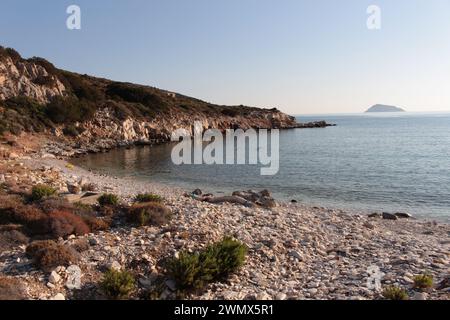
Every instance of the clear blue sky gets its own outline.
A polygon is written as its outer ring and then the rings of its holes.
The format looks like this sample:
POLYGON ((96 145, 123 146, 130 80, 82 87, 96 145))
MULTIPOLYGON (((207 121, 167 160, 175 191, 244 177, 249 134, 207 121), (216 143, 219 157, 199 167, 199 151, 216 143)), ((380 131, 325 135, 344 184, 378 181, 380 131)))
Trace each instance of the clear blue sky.
POLYGON ((450 110, 450 1, 446 0, 227 0, 94 0, 48 0, 42 1, 2 0, 0 8, 0 45, 14 47, 24 56, 43 56, 61 68, 108 78, 151 85, 189 95, 220 104, 242 104, 266 107, 277 107, 292 114, 317 113, 359 112, 376 103, 394 104, 412 111, 450 110), (78 4, 82 11, 82 29, 71 31, 66 28, 66 7, 71 4, 78 4), (367 6, 377 4, 382 9, 382 29, 377 31, 367 30, 367 6))

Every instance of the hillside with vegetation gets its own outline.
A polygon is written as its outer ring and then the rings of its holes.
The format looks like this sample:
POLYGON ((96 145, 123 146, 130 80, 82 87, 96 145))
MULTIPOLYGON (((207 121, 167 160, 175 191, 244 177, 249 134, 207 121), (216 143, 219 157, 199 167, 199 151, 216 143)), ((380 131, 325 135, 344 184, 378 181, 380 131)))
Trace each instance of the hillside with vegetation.
POLYGON ((113 137, 116 142, 130 142, 157 139, 167 140, 172 130, 181 127, 191 128, 194 120, 202 121, 205 128, 214 127, 222 129, 231 128, 284 128, 296 126, 295 119, 275 109, 264 109, 242 106, 227 106, 217 105, 176 93, 152 87, 103 79, 59 69, 45 59, 36 57, 25 59, 14 49, 0 47, 0 132, 10 132, 15 135, 25 132, 37 133, 52 132, 59 136, 77 137, 83 140, 112 138, 100 129, 98 122, 106 116, 112 128, 121 133, 113 137), (123 127, 128 125, 132 127, 136 134, 123 127))

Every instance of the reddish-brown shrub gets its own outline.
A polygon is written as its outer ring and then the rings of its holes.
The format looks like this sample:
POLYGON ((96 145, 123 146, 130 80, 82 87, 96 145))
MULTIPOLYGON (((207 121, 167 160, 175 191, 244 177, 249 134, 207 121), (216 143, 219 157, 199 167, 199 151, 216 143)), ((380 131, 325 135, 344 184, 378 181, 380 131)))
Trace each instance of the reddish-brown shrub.
POLYGON ((46 213, 49 213, 55 211, 73 211, 75 206, 66 199, 57 197, 51 197, 53 198, 48 198, 42 201, 39 205, 42 210, 46 213))
POLYGON ((27 224, 27 223, 36 221, 45 217, 45 214, 38 208, 32 205, 28 205, 30 206, 23 206, 17 209, 15 213, 14 214, 15 220, 20 223, 27 224))
POLYGON ((102 219, 90 216, 83 216, 82 218, 86 224, 87 224, 91 231, 92 232, 107 230, 110 228, 111 223, 112 222, 106 219, 102 219))
POLYGON ((84 238, 79 238, 81 239, 76 239, 72 244, 72 248, 73 248, 77 251, 81 253, 82 252, 87 250, 91 247, 90 246, 88 239, 84 238))
POLYGON ((46 218, 43 222, 48 228, 48 234, 51 234, 54 238, 63 237, 73 234, 78 235, 82 235, 86 234, 90 232, 89 228, 82 218, 70 212, 66 211, 55 211, 48 214, 46 218))
POLYGON ((0 300, 22 300, 26 299, 26 290, 24 284, 19 280, 14 278, 4 277, 0 277, 0 300))
POLYGON ((84 204, 79 202, 73 203, 69 202, 67 199, 58 197, 53 197, 44 200, 40 202, 39 206, 44 212, 49 213, 56 211, 68 211, 73 213, 77 215, 95 215, 94 208, 90 205, 84 204))
POLYGON ((7 223, 12 223, 21 224, 25 226, 28 232, 33 233, 41 234, 46 230, 42 230, 41 221, 46 216, 40 209, 33 205, 26 205, 22 203, 20 199, 16 196, 3 196, 0 200, 0 223, 6 224, 7 223))
POLYGON ((13 195, 1 194, 0 197, 0 223, 6 224, 5 223, 15 222, 14 219, 14 214, 16 210, 23 207, 24 205, 21 198, 17 195, 13 195))
POLYGON ((56 243, 55 241, 47 240, 41 241, 34 241, 26 248, 26 252, 29 257, 33 259, 35 265, 42 269, 44 271, 48 272, 59 266, 67 266, 73 263, 76 263, 79 259, 79 254, 72 248, 68 246, 56 243))

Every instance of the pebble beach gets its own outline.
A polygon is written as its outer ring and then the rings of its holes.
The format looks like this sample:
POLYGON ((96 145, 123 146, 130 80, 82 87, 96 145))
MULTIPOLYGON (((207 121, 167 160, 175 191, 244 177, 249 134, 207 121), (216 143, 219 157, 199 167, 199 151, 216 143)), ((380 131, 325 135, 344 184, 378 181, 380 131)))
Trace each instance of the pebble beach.
MULTIPOLYGON (((151 288, 162 273, 159 263, 162 259, 176 255, 182 250, 195 251, 228 235, 240 240, 249 248, 246 261, 242 269, 225 281, 210 284, 203 293, 189 295, 186 299, 223 299, 230 300, 253 299, 263 300, 308 299, 358 299, 381 299, 380 291, 371 286, 374 280, 371 270, 376 270, 381 286, 396 285, 406 289, 411 299, 449 299, 449 268, 450 228, 448 224, 411 218, 394 220, 384 219, 381 214, 371 215, 319 207, 310 207, 295 203, 278 202, 275 208, 247 207, 231 203, 213 204, 196 200, 185 193, 192 191, 166 187, 155 183, 136 181, 97 174, 70 164, 64 160, 39 158, 17 159, 27 170, 26 178, 37 183, 51 182, 63 192, 67 192, 66 184, 82 180, 97 184, 99 192, 108 192, 118 194, 123 202, 129 202, 137 193, 150 192, 162 196, 173 213, 173 220, 161 227, 140 227, 119 226, 110 230, 58 240, 64 243, 73 244, 83 241, 89 244, 87 250, 83 251, 78 265, 81 270, 81 289, 71 291, 65 283, 66 271, 64 266, 55 271, 59 279, 49 279, 49 275, 34 268, 25 254, 25 246, 20 246, 0 254, 0 274, 22 278, 27 284, 27 291, 30 299, 47 299, 58 298, 73 299, 101 297, 95 285, 101 277, 103 267, 114 265, 124 268, 135 267, 140 288, 151 288), (435 286, 425 293, 413 289, 414 276, 425 273, 433 275, 435 286)), ((160 299, 174 298, 175 285, 171 279, 165 279, 160 299)))

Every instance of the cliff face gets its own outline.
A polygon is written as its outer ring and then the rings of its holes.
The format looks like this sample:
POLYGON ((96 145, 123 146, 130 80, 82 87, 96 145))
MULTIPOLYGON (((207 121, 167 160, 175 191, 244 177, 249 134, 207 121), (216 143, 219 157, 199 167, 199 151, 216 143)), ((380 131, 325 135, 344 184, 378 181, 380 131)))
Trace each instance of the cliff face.
POLYGON ((66 89, 56 76, 49 74, 44 67, 27 61, 20 61, 14 62, 11 57, 4 57, 0 62, 0 100, 7 100, 7 99, 19 96, 26 96, 32 98, 38 102, 43 103, 48 103, 52 97, 63 95, 66 89))
POLYGON ((21 132, 26 131, 47 133, 55 136, 62 146, 72 145, 86 151, 92 151, 135 143, 151 143, 169 141, 173 131, 180 128, 191 130, 195 121, 201 121, 204 129, 215 128, 223 130, 230 128, 293 128, 298 126, 294 118, 274 109, 264 109, 242 106, 221 106, 156 88, 112 81, 73 73, 55 68, 52 64, 42 58, 23 59, 15 50, 0 48, 0 131, 21 132))
MULTIPOLYGON (((204 129, 215 128, 222 130, 230 128, 240 128, 245 130, 251 128, 285 128, 296 125, 295 119, 279 111, 256 109, 246 116, 239 115, 235 117, 225 116, 210 117, 202 113, 193 114, 171 110, 152 119, 137 119, 130 117, 122 120, 117 118, 113 109, 106 106, 97 112, 92 120, 77 124, 80 134, 73 140, 64 142, 64 146, 60 143, 50 143, 45 151, 47 153, 69 156, 81 153, 96 152, 118 146, 124 146, 132 144, 152 144, 168 142, 171 138, 172 132, 181 128, 193 133, 194 121, 199 121, 204 129)), ((63 131, 56 128, 53 132, 57 137, 63 137, 63 131)))

